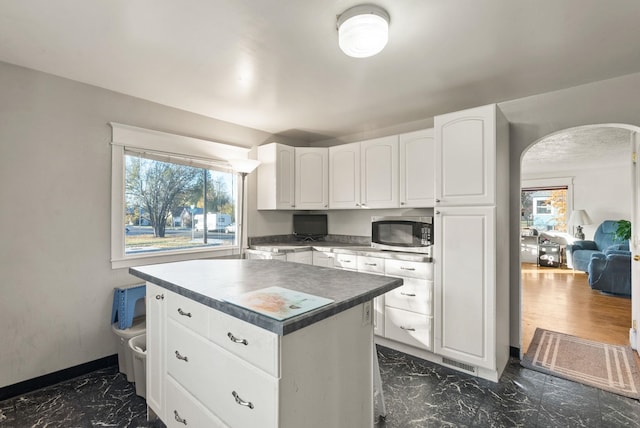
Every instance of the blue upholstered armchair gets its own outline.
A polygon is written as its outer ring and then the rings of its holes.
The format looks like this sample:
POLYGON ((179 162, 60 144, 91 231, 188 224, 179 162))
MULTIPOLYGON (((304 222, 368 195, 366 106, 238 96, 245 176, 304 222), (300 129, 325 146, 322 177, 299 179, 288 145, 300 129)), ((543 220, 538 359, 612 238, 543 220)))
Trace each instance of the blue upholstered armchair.
POLYGON ((571 255, 574 269, 589 273, 589 283, 592 288, 608 293, 630 295, 631 285, 631 254, 627 242, 623 243, 616 240, 615 233, 618 225, 617 221, 605 220, 596 230, 593 241, 585 240, 577 240, 571 245, 567 245, 567 250, 571 255))
POLYGON ((607 293, 629 296, 631 295, 631 253, 628 251, 614 250, 607 250, 604 254, 600 253, 593 254, 588 268, 589 284, 592 288, 607 293))

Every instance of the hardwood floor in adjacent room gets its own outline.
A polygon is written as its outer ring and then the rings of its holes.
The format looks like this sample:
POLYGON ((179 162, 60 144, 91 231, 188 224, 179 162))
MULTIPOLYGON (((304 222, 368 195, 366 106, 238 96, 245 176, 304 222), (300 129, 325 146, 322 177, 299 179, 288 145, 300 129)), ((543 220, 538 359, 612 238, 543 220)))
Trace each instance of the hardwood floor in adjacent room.
MULTIPOLYGON (((523 263, 521 268, 522 280, 522 354, 526 352, 535 332, 536 327, 572 335, 586 339, 606 343, 628 345, 631 322, 631 298, 605 295, 588 287, 587 273, 564 268, 539 267, 535 264, 523 263)), ((636 354, 636 361, 640 360, 636 354)))

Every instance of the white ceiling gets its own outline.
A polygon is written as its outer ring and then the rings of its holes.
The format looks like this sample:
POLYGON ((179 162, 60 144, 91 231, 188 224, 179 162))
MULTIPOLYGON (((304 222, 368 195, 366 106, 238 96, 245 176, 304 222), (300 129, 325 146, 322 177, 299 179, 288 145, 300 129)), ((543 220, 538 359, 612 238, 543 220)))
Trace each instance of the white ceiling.
POLYGON ((640 71, 640 2, 631 0, 447 0, 375 0, 391 15, 390 40, 383 53, 368 59, 347 58, 337 47, 336 15, 359 2, 347 0, 0 0, 0 60, 42 71, 223 120, 270 132, 312 141, 350 135, 430 118, 440 113, 523 97, 640 71))
POLYGON ((623 167, 631 163, 631 131, 625 129, 612 127, 585 127, 577 129, 570 130, 549 136, 531 146, 523 156, 521 163, 521 172, 523 177, 532 176, 542 174, 609 167, 623 167))

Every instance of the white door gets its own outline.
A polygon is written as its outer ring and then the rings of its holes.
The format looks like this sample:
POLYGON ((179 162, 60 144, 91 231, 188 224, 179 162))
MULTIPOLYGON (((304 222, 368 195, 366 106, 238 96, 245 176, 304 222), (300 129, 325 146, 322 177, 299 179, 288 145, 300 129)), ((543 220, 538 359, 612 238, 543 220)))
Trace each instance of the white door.
POLYGON ((497 108, 494 104, 458 112, 451 113, 435 117, 434 122, 436 142, 435 155, 435 196, 437 205, 448 206, 492 205, 496 203, 495 195, 496 171, 496 148, 497 108))
POLYGON ((400 175, 400 207, 434 207, 435 177, 434 163, 435 149, 435 142, 433 128, 399 135, 400 175))
POLYGON ((329 209, 352 209, 360 207, 360 142, 336 146, 329 147, 329 209))
POLYGON ((460 362, 492 370, 496 370, 496 242, 495 207, 442 207, 436 209, 436 217, 434 222, 436 249, 434 266, 435 270, 434 293, 434 349, 435 353, 460 362))
POLYGON ((328 208, 328 148, 301 148, 295 147, 295 205, 296 209, 324 209, 328 208))
POLYGON ((391 136, 361 142, 361 199, 362 207, 369 208, 397 208, 399 205, 398 168, 398 136, 391 136))
POLYGON ((632 235, 630 245, 630 249, 632 253, 632 285, 631 296, 632 302, 631 306, 632 312, 632 325, 630 331, 630 343, 632 348, 637 350, 640 355, 640 348, 638 345, 637 331, 638 327, 637 322, 640 312, 640 234, 637 229, 640 228, 640 174, 637 157, 640 152, 640 135, 636 132, 632 132, 631 141, 634 162, 632 162, 632 184, 633 188, 632 197, 632 235))

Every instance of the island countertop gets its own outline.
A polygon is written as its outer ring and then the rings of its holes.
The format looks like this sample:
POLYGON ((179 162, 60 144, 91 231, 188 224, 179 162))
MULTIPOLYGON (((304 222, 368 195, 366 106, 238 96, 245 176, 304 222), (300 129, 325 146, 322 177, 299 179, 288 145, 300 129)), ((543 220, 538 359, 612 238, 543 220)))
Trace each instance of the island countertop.
POLYGON ((229 260, 197 260, 160 264, 129 268, 130 274, 172 291, 217 310, 280 335, 285 335, 332 316, 385 293, 402 285, 402 279, 273 260, 229 260), (225 299, 272 286, 277 286, 334 300, 332 304, 280 321, 228 302, 225 299))

